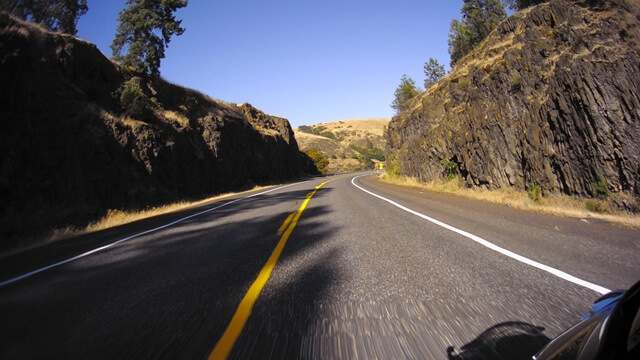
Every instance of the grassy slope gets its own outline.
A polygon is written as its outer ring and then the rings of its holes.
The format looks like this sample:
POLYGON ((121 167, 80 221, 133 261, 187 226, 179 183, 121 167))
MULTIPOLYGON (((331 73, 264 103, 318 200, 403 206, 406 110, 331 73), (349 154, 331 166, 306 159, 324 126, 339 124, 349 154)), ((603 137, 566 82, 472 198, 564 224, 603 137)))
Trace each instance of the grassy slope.
POLYGON ((640 219, 639 215, 614 210, 607 202, 603 202, 606 212, 595 212, 587 210, 585 204, 591 200, 559 194, 554 194, 543 197, 537 201, 532 200, 526 191, 510 188, 491 190, 479 188, 466 188, 459 180, 447 181, 436 180, 427 182, 421 182, 414 178, 383 173, 378 178, 387 183, 429 191, 454 195, 490 203, 503 205, 519 209, 563 217, 581 218, 587 221, 604 221, 636 229, 640 229, 640 219))
POLYGON ((362 165, 359 161, 352 158, 358 154, 349 146, 367 147, 367 140, 374 146, 379 148, 384 149, 386 144, 383 134, 384 129, 391 120, 387 118, 368 118, 360 119, 345 120, 309 125, 313 128, 324 128, 324 131, 330 131, 338 137, 338 140, 331 139, 326 137, 303 132, 298 128, 294 129, 296 139, 301 150, 316 149, 320 150, 329 158, 330 162, 328 168, 330 172, 339 172, 350 171, 356 169, 362 165), (333 155, 337 159, 332 159, 333 155))

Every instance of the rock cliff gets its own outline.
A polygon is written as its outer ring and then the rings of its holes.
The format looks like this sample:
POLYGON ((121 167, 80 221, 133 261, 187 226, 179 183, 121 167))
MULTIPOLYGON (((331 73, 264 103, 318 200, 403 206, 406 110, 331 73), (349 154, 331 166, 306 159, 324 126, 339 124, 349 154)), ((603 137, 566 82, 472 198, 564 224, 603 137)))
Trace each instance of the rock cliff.
POLYGON ((637 6, 621 0, 615 2, 552 0, 546 3, 518 12, 501 23, 479 47, 462 59, 446 77, 413 100, 411 109, 393 118, 387 133, 389 150, 402 173, 425 180, 445 177, 443 164, 454 163, 467 186, 493 188, 509 187, 526 188, 530 182, 537 184, 546 192, 560 192, 573 195, 593 196, 598 184, 605 184, 609 191, 640 194, 640 57, 640 17, 637 6))
POLYGON ((108 209, 137 209, 163 203, 245 188, 254 184, 280 182, 300 176, 308 163, 301 157, 292 129, 286 119, 268 115, 248 104, 234 105, 215 100, 197 92, 164 81, 134 77, 128 80, 140 87, 154 104, 145 116, 133 116, 117 97, 117 90, 128 77, 92 44, 72 36, 44 31, 36 26, 0 13, 0 204, 0 250, 14 245, 23 238, 43 233, 57 227, 82 225, 103 216, 108 209))

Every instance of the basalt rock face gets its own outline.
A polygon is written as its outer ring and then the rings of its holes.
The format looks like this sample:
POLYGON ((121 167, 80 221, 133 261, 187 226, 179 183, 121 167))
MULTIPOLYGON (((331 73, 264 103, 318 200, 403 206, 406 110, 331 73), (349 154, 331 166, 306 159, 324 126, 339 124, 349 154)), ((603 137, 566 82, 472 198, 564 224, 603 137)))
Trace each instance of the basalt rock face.
POLYGON ((255 184, 285 181, 303 175, 308 164, 301 156, 291 128, 286 119, 268 115, 247 104, 240 105, 228 104, 160 79, 131 78, 155 104, 152 111, 145 117, 132 116, 118 101, 117 90, 126 80, 118 66, 103 56, 94 45, 69 35, 47 32, 31 24, 17 20, 4 13, 0 13, 0 176, 0 250, 15 246, 25 238, 66 226, 80 226, 101 217, 110 209, 138 209, 164 203, 246 188, 255 184))
POLYGON ((393 118, 387 133, 389 148, 402 173, 424 180, 443 178, 443 163, 452 162, 457 164, 460 176, 468 186, 492 188, 510 187, 525 188, 532 182, 540 185, 544 191, 592 197, 596 183, 606 182, 609 192, 640 193, 640 17, 635 6, 606 2, 596 5, 581 1, 554 0, 519 12, 502 22, 478 48, 461 60, 448 76, 412 101, 412 109, 393 118))

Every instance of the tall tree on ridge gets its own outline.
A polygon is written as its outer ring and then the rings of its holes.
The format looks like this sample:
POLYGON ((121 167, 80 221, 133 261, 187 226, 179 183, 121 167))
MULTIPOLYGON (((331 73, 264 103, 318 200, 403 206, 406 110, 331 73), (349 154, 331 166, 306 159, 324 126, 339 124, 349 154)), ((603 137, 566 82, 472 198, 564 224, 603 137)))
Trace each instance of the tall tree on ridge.
POLYGON ((445 74, 445 70, 444 65, 439 64, 437 60, 433 58, 430 58, 429 61, 425 62, 423 69, 425 74, 425 78, 424 83, 425 89, 427 89, 440 80, 445 74))
POLYGON ((400 85, 398 87, 395 91, 394 95, 394 99, 391 105, 391 107, 395 110, 397 115, 404 111, 407 110, 409 101, 417 95, 420 91, 416 86, 414 80, 405 74, 402 76, 400 85))
POLYGON ((74 35, 77 33, 77 22, 79 17, 85 14, 88 11, 87 0, 0 0, 0 8, 5 10, 17 17, 37 23, 44 26, 51 31, 58 31, 74 35))
POLYGON ((116 35, 111 47, 114 59, 118 61, 124 66, 140 73, 144 73, 154 76, 159 76, 160 61, 165 57, 165 49, 168 45, 173 35, 181 36, 185 30, 181 25, 181 20, 176 20, 174 13, 179 9, 187 6, 189 0, 127 0, 127 7, 119 13, 119 23, 116 35))
POLYGON ((489 34, 507 15, 505 9, 505 5, 499 0, 464 0, 464 4, 461 10, 462 18, 462 22, 454 19, 451 23, 451 27, 449 37, 449 51, 451 58, 451 66, 453 67, 457 61, 476 47, 480 42, 486 38, 489 34))

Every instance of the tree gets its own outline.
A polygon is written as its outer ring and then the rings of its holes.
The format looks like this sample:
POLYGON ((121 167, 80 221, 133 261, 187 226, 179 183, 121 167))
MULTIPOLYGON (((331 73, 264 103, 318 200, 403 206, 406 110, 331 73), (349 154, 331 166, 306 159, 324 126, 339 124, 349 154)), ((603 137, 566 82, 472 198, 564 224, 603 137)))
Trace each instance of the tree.
POLYGON ((409 100, 413 98, 419 93, 419 89, 417 88, 413 79, 404 74, 401 79, 401 83, 395 91, 394 95, 394 99, 391 105, 392 108, 396 110, 396 115, 407 109, 408 104, 409 100))
POLYGON ((111 46, 114 59, 118 61, 124 66, 140 73, 144 73, 154 76, 159 76, 160 61, 165 57, 165 49, 168 45, 173 35, 181 36, 186 29, 180 27, 182 20, 175 20, 174 12, 188 5, 188 0, 127 0, 128 7, 119 12, 119 24, 116 35, 111 46))
POLYGON ((0 0, 0 7, 20 18, 40 24, 52 31, 58 31, 74 35, 77 33, 77 22, 79 17, 85 14, 88 11, 87 0, 0 0))
POLYGON ((505 0, 505 1, 509 7, 513 10, 521 10, 531 6, 543 3, 549 1, 547 0, 505 0))
POLYGON ((301 132, 308 133, 312 134, 313 132, 313 128, 310 126, 304 125, 302 125, 298 127, 298 130, 301 132))
POLYGON ((464 0, 465 3, 461 11, 463 18, 463 20, 469 27, 476 40, 476 45, 489 35, 489 34, 502 20, 506 18, 506 13, 504 4, 499 0, 464 0))
POLYGON ((451 23, 448 43, 449 49, 448 49, 450 56, 450 66, 453 68, 457 61, 472 50, 473 50, 474 46, 471 33, 466 25, 458 20, 454 19, 451 23))
POLYGON ((445 74, 445 70, 444 66, 440 64, 436 59, 430 58, 428 62, 425 62, 423 69, 425 74, 425 78, 424 83, 425 89, 429 88, 434 84, 438 82, 445 74))
POLYGON ((449 38, 449 53, 451 57, 451 66, 453 67, 457 61, 472 50, 489 35, 489 34, 506 16, 505 5, 499 0, 464 0, 464 4, 461 10, 462 18, 462 22, 454 19, 451 23, 449 38))
POLYGON ((324 154, 324 153, 319 150, 313 148, 306 151, 305 152, 307 155, 313 162, 316 168, 319 173, 324 174, 326 171, 329 161, 324 154))

